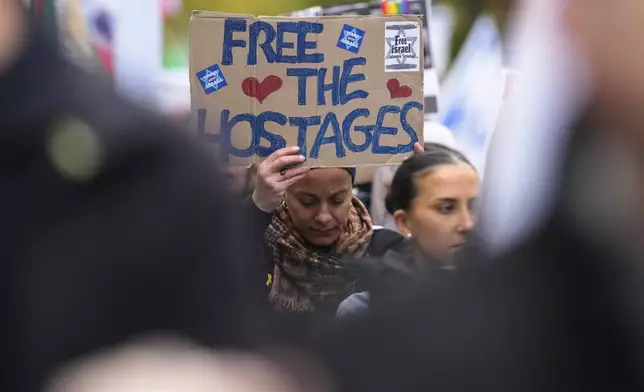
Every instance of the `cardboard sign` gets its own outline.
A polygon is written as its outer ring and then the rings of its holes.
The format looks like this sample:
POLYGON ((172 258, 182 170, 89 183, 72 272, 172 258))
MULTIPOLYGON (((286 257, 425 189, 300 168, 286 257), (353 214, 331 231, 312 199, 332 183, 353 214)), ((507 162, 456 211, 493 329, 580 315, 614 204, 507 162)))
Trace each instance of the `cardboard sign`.
POLYGON ((399 163, 412 153, 414 143, 423 140, 423 63, 422 16, 373 16, 292 18, 288 17, 258 17, 194 11, 190 23, 190 72, 192 107, 200 136, 218 145, 221 159, 235 165, 245 165, 262 160, 278 149, 298 145, 308 167, 369 166, 399 163))

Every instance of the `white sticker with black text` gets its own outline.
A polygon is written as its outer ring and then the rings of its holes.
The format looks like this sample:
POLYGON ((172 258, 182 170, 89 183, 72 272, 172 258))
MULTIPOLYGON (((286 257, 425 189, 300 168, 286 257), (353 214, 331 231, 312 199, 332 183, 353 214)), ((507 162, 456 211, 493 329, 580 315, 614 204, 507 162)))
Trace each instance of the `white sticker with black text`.
POLYGON ((423 55, 421 45, 421 28, 419 24, 415 22, 400 21, 396 22, 385 22, 385 72, 399 72, 420 71, 421 59, 423 55))

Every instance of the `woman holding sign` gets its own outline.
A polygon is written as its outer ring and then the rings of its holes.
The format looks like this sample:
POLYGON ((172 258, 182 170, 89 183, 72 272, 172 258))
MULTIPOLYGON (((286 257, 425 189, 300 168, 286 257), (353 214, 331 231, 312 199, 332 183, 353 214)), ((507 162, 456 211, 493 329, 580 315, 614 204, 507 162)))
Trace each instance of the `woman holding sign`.
MULTIPOLYGON (((312 169, 298 166, 306 159, 299 154, 299 147, 288 147, 275 152, 259 165, 256 186, 252 199, 255 209, 255 226, 262 230, 263 238, 262 260, 257 268, 262 277, 257 277, 258 284, 266 283, 270 305, 279 313, 306 325, 302 331, 308 332, 313 325, 324 326, 324 321, 333 322, 338 303, 355 292, 356 277, 346 269, 343 260, 347 255, 357 259, 366 256, 382 256, 386 250, 404 244, 403 236, 388 230, 374 230, 367 209, 352 193, 355 170, 347 168, 326 168, 312 169)), ((417 143, 414 151, 422 153, 422 147, 417 143)))

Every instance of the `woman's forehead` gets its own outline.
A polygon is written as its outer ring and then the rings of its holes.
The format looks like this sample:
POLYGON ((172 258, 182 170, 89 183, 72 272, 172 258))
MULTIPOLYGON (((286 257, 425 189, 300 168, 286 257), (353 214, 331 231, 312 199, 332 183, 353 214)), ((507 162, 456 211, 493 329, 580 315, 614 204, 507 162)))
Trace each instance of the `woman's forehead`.
POLYGON ((298 184, 304 186, 310 186, 315 185, 320 182, 339 184, 352 186, 350 173, 342 168, 316 168, 309 171, 309 172, 305 178, 297 183, 298 184))
POLYGON ((293 192, 310 194, 318 196, 331 195, 342 192, 351 191, 352 187, 352 182, 351 175, 345 170, 341 168, 321 168, 317 169, 313 169, 301 180, 296 183, 290 188, 293 192))

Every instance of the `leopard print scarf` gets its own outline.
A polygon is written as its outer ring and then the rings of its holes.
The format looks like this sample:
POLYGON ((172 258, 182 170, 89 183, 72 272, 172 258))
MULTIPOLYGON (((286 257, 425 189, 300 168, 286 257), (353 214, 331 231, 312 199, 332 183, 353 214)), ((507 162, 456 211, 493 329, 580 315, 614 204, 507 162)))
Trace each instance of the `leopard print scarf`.
POLYGON ((336 306, 345 298, 354 292, 356 279, 351 276, 341 261, 345 255, 352 254, 355 259, 364 255, 370 242, 373 231, 371 219, 365 206, 357 197, 353 195, 349 219, 344 230, 334 244, 330 253, 323 253, 311 250, 305 244, 304 240, 295 229, 285 202, 272 214, 272 221, 265 233, 264 240, 270 251, 274 266, 273 281, 269 298, 275 309, 279 311, 312 312, 321 307, 336 306))

